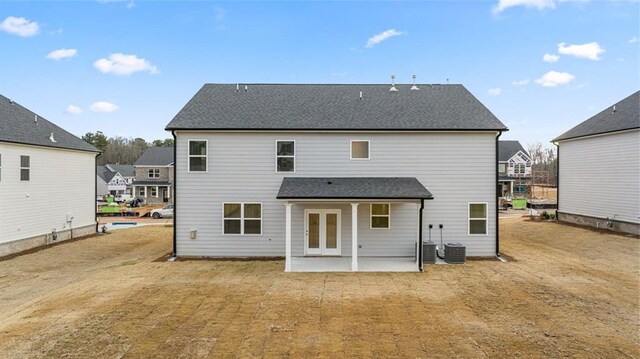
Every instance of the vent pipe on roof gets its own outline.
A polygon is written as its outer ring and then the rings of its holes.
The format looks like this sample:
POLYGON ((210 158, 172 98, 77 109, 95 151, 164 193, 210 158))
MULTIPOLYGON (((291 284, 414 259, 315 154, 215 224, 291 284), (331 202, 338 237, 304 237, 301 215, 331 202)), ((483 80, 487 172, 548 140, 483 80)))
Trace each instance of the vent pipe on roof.
POLYGON ((614 104, 613 106, 612 113, 616 113, 616 105, 614 104))
POLYGON ((236 86, 236 92, 239 92, 240 88, 239 83, 237 83, 236 86))
POLYGON ((419 89, 416 84, 416 75, 414 75, 416 74, 412 75, 413 80, 413 84, 411 88, 409 89, 412 90, 419 90, 419 89))
POLYGON ((359 95, 359 99, 362 100, 363 98, 363 91, 360 91, 359 95))
POLYGON ((247 92, 248 91, 248 87, 246 84, 244 87, 244 92, 247 92))
POLYGON ((37 123, 38 119, 37 113, 35 116, 34 114, 34 123, 37 123))
POLYGON ((388 90, 393 92, 395 91, 398 91, 396 87, 395 86, 395 75, 391 75, 391 85, 392 85, 390 89, 388 90))
POLYGON ((51 142, 55 143, 57 142, 54 138, 54 134, 52 131, 49 138, 51 142))

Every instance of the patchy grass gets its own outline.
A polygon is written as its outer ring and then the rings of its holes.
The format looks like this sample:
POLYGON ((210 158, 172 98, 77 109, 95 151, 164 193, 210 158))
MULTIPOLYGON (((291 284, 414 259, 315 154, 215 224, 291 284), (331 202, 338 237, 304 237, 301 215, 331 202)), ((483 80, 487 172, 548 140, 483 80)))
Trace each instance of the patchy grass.
POLYGON ((639 243, 636 239, 547 222, 530 222, 517 218, 502 220, 502 250, 516 262, 471 261, 461 266, 427 266, 425 273, 283 273, 283 261, 197 261, 153 262, 171 250, 171 229, 155 226, 131 229, 55 247, 0 262, 0 357, 141 357, 283 357, 451 357, 639 357, 639 243))

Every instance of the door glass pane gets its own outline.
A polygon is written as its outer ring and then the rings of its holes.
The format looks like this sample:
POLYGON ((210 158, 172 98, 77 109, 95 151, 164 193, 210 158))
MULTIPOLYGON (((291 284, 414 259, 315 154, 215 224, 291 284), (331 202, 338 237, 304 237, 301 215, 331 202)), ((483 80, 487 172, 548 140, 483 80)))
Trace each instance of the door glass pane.
POLYGON ((333 213, 326 213, 326 249, 337 249, 337 214, 333 213))
POLYGON ((317 213, 309 213, 308 226, 309 248, 317 249, 320 248, 320 215, 317 213))

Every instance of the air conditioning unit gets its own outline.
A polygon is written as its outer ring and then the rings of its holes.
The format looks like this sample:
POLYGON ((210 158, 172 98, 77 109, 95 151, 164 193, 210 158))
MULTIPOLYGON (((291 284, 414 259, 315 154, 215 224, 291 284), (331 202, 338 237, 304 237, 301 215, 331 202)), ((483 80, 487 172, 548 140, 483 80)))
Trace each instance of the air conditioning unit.
POLYGON ((445 246, 445 262, 451 264, 464 264, 466 259, 466 247, 459 243, 446 243, 445 246))

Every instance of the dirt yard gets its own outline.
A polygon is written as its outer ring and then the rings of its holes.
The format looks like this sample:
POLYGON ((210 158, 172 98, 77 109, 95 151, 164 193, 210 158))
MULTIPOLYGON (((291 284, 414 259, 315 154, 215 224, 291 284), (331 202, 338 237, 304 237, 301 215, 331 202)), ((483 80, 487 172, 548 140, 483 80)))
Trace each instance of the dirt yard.
POLYGON ((283 273, 283 261, 200 261, 154 262, 170 250, 171 228, 154 226, 118 231, 108 235, 61 245, 0 262, 0 357, 84 357, 101 358, 138 357, 392 357, 415 358, 440 357, 572 357, 591 358, 640 357, 639 259, 640 245, 638 239, 602 233, 558 224, 512 218, 502 220, 502 251, 514 259, 510 262, 472 261, 462 266, 428 266, 425 273, 283 273))

